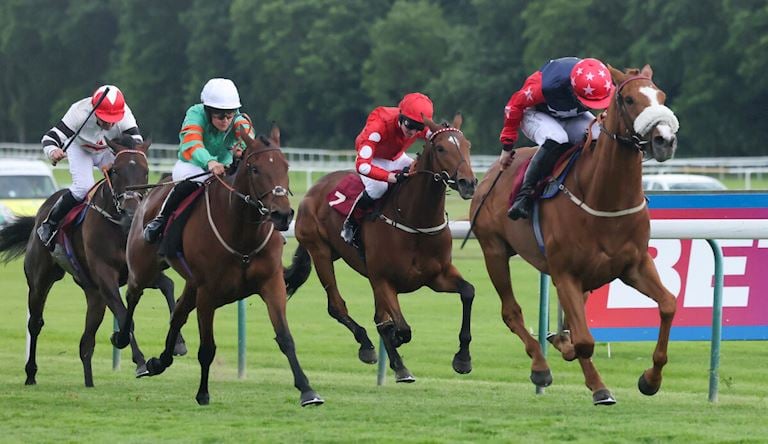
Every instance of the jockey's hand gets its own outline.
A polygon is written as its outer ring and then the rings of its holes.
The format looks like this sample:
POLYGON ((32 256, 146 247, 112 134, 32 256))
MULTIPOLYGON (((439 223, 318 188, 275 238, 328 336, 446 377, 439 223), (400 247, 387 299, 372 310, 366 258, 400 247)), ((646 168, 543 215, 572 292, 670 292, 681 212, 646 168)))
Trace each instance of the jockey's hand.
POLYGON ((49 157, 52 162, 54 164, 67 157, 65 150, 64 152, 61 148, 57 148, 50 152, 49 157))
POLYGON ((507 151, 503 149, 499 159, 499 162, 501 170, 503 170, 510 166, 512 162, 514 156, 514 152, 511 150, 507 151))
POLYGON ((243 149, 240 147, 233 147, 232 152, 233 156, 236 158, 241 158, 243 153, 243 149))
POLYGON ((210 160, 207 165, 208 169, 208 171, 218 176, 224 174, 225 170, 225 167, 219 162, 215 160, 210 160))

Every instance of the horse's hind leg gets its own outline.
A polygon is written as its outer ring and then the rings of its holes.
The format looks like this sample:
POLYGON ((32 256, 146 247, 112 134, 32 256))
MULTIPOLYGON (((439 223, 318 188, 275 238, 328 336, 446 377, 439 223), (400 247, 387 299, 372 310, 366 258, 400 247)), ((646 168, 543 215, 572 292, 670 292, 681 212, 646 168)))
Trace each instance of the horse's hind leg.
POLYGON ((175 346, 180 330, 187 321, 190 312, 195 308, 197 300, 197 288, 186 284, 184 289, 176 305, 172 314, 169 329, 166 338, 164 349, 159 358, 154 357, 147 361, 148 376, 152 376, 160 374, 168 367, 172 364, 175 346))
POLYGON ((327 298, 327 307, 329 315, 346 327, 353 333, 355 339, 359 344, 358 357, 363 363, 373 364, 377 362, 377 357, 375 349, 365 329, 360 325, 350 316, 345 303, 339 292, 330 251, 327 246, 320 247, 312 245, 307 247, 315 266, 316 272, 321 283, 326 292, 327 298))
POLYGON ((472 305, 475 294, 475 290, 472 284, 464 280, 456 268, 452 264, 446 273, 439 276, 430 286, 433 290, 443 292, 458 292, 460 296, 462 304, 462 321, 459 336, 459 350, 454 356, 452 366, 457 373, 464 374, 470 373, 472 369, 471 357, 469 347, 471 340, 471 317, 472 305))
POLYGON ((92 359, 95 347, 95 335, 103 320, 106 308, 106 305, 99 292, 94 289, 85 290, 87 307, 84 332, 81 338, 79 350, 80 354, 80 358, 83 365, 85 384, 86 387, 93 387, 92 363, 92 359))
MULTIPOLYGON (((164 296, 170 312, 172 314, 174 310, 176 303, 174 299, 174 283, 168 276, 161 272, 158 278, 154 285, 154 287, 159 289, 164 296)), ((176 356, 184 356, 188 351, 182 334, 179 331, 174 348, 173 354, 176 356)))
POLYGON ((662 382, 662 370, 667 362, 667 351, 671 327, 676 309, 676 299, 663 285, 650 255, 646 255, 639 266, 622 279, 626 283, 655 301, 659 306, 660 326, 656 347, 653 354, 653 367, 645 370, 638 380, 638 389, 645 395, 653 395, 658 392, 662 382))
POLYGON ((28 286, 28 312, 29 318, 27 324, 29 334, 28 357, 25 367, 26 378, 25 385, 36 385, 37 366, 36 359, 36 349, 39 335, 44 325, 43 313, 47 297, 53 284, 64 276, 64 272, 61 268, 54 264, 47 251, 40 245, 27 252, 24 264, 24 269, 28 286))
POLYGON ((299 363, 295 350, 295 344, 288 326, 286 314, 286 304, 287 298, 284 281, 280 278, 273 278, 263 284, 259 293, 267 306, 267 310, 276 335, 276 341, 282 353, 287 357, 294 379, 294 385, 300 392, 300 406, 324 404, 324 400, 313 390, 299 363))
POLYGON ((514 296, 511 284, 509 264, 509 255, 506 248, 506 244, 499 240, 492 242, 481 241, 486 267, 492 282, 501 300, 501 316, 508 328, 520 338, 524 345, 527 354, 532 359, 530 379, 537 387, 548 387, 553 381, 552 374, 547 361, 542 352, 541 346, 526 329, 522 311, 514 296))

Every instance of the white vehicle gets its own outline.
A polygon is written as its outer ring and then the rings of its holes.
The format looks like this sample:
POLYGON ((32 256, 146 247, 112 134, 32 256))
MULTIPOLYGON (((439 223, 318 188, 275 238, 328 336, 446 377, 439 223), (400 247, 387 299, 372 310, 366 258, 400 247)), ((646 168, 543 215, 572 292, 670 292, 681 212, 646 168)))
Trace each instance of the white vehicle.
POLYGON ((28 216, 34 216, 41 205, 50 195, 57 191, 58 187, 49 165, 42 161, 11 158, 0 158, 0 210, 0 219, 7 219, 10 214, 28 216))
POLYGON ((642 183, 644 191, 716 191, 727 190, 727 188, 723 183, 716 179, 705 175, 683 174, 659 174, 655 175, 644 175, 642 179, 642 183))

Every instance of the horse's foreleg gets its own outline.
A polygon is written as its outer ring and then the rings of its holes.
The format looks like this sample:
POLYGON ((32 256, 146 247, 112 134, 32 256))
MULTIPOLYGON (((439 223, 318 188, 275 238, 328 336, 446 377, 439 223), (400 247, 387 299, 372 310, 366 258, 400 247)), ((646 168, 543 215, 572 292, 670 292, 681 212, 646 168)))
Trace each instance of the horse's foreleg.
POLYGON ((106 309, 106 305, 100 294, 94 289, 90 289, 85 292, 86 296, 87 308, 84 333, 81 338, 79 350, 84 372, 85 387, 93 387, 92 358, 95 346, 95 336, 97 331, 103 320, 104 314, 106 309))
POLYGON ((286 315, 286 305, 287 297, 284 280, 279 276, 264 283, 260 288, 259 293, 266 305, 268 313, 276 335, 276 341, 281 351, 287 357, 294 379, 294 385, 300 392, 300 406, 324 404, 324 400, 312 389, 307 378, 302 369, 295 352, 295 344, 288 326, 286 315))
MULTIPOLYGON (((164 296, 169 309, 169 313, 172 314, 176 304, 174 297, 174 283, 168 276, 161 272, 157 280, 154 285, 154 287, 159 289, 164 296)), ((178 333, 174 349, 174 355, 179 356, 184 356, 187 352, 187 348, 181 332, 178 333)), ((130 310, 130 303, 129 308, 130 310)))
POLYGON ((397 350, 401 344, 411 340, 411 332, 400 311, 397 295, 388 282, 371 283, 374 290, 375 306, 374 320, 390 361, 390 368, 395 372, 396 382, 410 383, 415 381, 415 377, 405 366, 397 350))
MULTIPOLYGON (((196 396, 196 400, 199 405, 208 405, 210 401, 208 385, 210 366, 215 356, 216 348, 213 331, 213 324, 215 311, 215 307, 210 303, 210 295, 204 290, 198 288, 197 301, 197 314, 200 343, 198 354, 198 359, 201 370, 201 374, 199 388, 196 396)), ((166 351, 169 349, 166 343, 166 351)))
POLYGON ((321 283, 326 292, 327 298, 327 308, 330 316, 349 329, 360 346, 358 352, 359 359, 364 363, 373 364, 377 362, 377 357, 375 348, 368 335, 366 330, 353 319, 349 314, 344 300, 341 296, 338 289, 333 263, 331 259, 330 252, 327 247, 319 248, 313 245, 308 250, 315 265, 316 272, 321 283))
POLYGON ((464 279, 452 264, 445 273, 439 276, 430 286, 433 290, 443 292, 458 292, 462 303, 462 320, 459 335, 459 349, 453 359, 453 368, 457 373, 464 374, 471 372, 472 368, 471 357, 469 347, 471 340, 471 317, 472 305, 475 294, 474 286, 464 279))
POLYGON ((640 377, 638 383, 638 388, 644 395, 653 395, 658 392, 662 382, 662 370, 668 359, 667 352, 671 327, 676 309, 676 298, 663 285, 650 255, 647 254, 636 269, 631 270, 626 277, 622 278, 624 282, 655 301, 659 306, 660 326, 656 347, 653 354, 653 367, 646 370, 640 377))
POLYGON ((190 312, 195 308, 197 300, 197 288, 186 284, 172 314, 169 329, 166 338, 164 349, 159 358, 152 357, 147 363, 148 376, 152 376, 160 374, 173 363, 174 350, 180 330, 187 321, 190 312))
POLYGON ((550 385, 553 380, 551 371, 547 361, 542 352, 541 346, 525 327, 525 323, 522 311, 514 296, 511 284, 508 252, 499 240, 491 245, 484 245, 482 249, 487 269, 492 282, 501 300, 501 315, 504 322, 512 332, 520 338, 524 345, 527 354, 532 359, 530 379, 537 387, 545 387, 550 385))

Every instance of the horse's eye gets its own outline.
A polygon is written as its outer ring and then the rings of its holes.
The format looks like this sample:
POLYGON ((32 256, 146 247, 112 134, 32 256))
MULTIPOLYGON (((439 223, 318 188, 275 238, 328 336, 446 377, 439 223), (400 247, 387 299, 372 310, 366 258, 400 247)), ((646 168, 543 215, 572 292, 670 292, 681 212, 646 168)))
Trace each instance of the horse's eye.
POLYGON ((250 169, 253 174, 259 174, 259 171, 257 167, 255 166, 250 166, 250 169))
POLYGON ((626 96, 624 100, 627 105, 632 105, 634 103, 634 99, 630 96, 626 96))
POLYGON ((443 152, 446 150, 441 146, 443 145, 439 145, 436 147, 438 152, 443 152))

